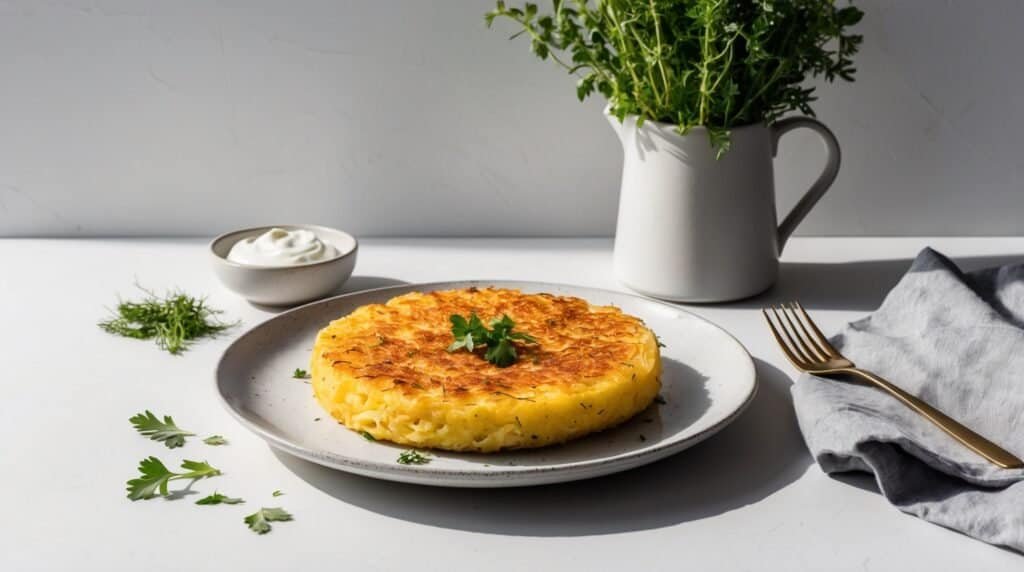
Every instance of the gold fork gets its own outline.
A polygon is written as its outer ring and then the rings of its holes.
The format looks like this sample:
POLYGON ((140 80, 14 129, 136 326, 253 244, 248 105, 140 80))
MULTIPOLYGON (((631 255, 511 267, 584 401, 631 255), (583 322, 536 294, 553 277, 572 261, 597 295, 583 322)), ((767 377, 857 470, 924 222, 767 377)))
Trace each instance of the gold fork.
POLYGON ((826 376, 840 374, 851 374, 864 379, 888 393, 930 421, 962 444, 993 463, 1003 468, 1024 468, 1024 462, 1005 450, 954 420, 935 408, 884 379, 868 371, 856 367, 853 362, 843 356, 831 345, 800 304, 794 301, 788 307, 784 304, 761 309, 772 333, 788 359, 799 370, 817 375, 826 376))

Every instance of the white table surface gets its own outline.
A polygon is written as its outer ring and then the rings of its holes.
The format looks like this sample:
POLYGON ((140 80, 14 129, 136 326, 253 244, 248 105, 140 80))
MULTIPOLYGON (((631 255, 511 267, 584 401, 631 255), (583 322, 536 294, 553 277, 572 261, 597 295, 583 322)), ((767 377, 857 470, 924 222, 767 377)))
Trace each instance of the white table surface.
MULTIPOLYGON (((196 239, 0 240, 0 378, 3 384, 0 460, 0 570, 445 570, 987 570, 1021 570, 1024 560, 1019 554, 984 544, 893 510, 865 477, 829 478, 814 465, 798 433, 788 388, 795 374, 768 337, 756 308, 769 301, 801 299, 828 332, 876 307, 919 249, 930 244, 971 268, 1022 259, 1024 238, 796 238, 787 249, 779 285, 759 298, 734 304, 687 307, 733 332, 755 357, 761 388, 751 408, 722 433, 670 459, 619 475, 565 485, 505 490, 441 489, 381 482, 329 470, 275 452, 235 422, 216 398, 211 375, 218 356, 237 334, 271 316, 225 290, 208 269, 204 241, 196 239), (244 323, 230 335, 200 343, 180 358, 158 351, 152 343, 113 337, 95 327, 119 294, 132 298, 134 281, 155 289, 174 287, 208 295, 211 304, 244 323), (135 475, 138 460, 156 454, 170 465, 184 458, 205 459, 225 471, 224 476, 197 483, 195 490, 243 496, 248 505, 200 507, 187 499, 128 502, 123 483, 135 475), (173 451, 136 435, 127 417, 148 408, 200 433, 226 435, 231 445, 211 448, 196 440, 173 451), (257 537, 242 524, 242 517, 258 507, 280 505, 293 513, 296 521, 276 524, 272 533, 257 537)), ((396 283, 478 278, 543 280, 619 289, 612 276, 608 239, 378 239, 363 241, 355 273, 345 291, 396 283)))

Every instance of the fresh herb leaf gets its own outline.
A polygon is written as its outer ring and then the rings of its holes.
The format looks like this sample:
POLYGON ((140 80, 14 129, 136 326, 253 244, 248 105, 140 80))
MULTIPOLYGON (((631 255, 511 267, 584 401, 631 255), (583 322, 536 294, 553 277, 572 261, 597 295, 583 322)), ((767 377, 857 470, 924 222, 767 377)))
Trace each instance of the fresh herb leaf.
POLYGON ((164 416, 163 421, 147 409, 145 412, 134 415, 129 420, 136 430, 141 434, 148 437, 152 440, 164 443, 169 448, 176 448, 185 445, 185 437, 195 434, 181 429, 176 426, 171 416, 164 416))
POLYGON ((453 352, 459 349, 464 348, 471 352, 479 345, 481 346, 486 345, 489 335, 488 331, 474 311, 468 320, 461 315, 455 314, 450 316, 450 320, 452 324, 452 332, 455 340, 448 348, 448 352, 453 352))
POLYGON ((414 450, 407 450, 400 454, 397 459, 397 463, 405 465, 422 465, 430 462, 430 458, 426 455, 414 450))
POLYGON ((289 521, 293 520, 292 515, 281 508, 269 508, 263 507, 256 512, 244 518, 244 522, 248 525, 249 529, 258 534, 265 534, 271 530, 270 522, 276 522, 289 521))
POLYGON ((203 442, 208 445, 215 446, 225 445, 229 443, 223 436, 219 435, 213 435, 203 439, 203 442))
POLYGON ((296 379, 308 379, 310 374, 305 370, 300 368, 296 368, 293 373, 292 377, 296 379))
POLYGON ((183 473, 175 473, 169 470, 158 458, 151 456, 140 462, 139 468, 140 476, 127 482, 128 498, 132 500, 148 499, 158 496, 166 496, 168 492, 168 483, 173 480, 186 479, 194 481, 200 479, 220 475, 222 472, 205 462, 185 460, 182 464, 183 473))
POLYGON ((278 497, 283 495, 284 493, 279 490, 276 490, 272 492, 272 497, 278 497))
POLYGON ((360 432, 361 436, 368 441, 376 441, 376 439, 373 435, 368 432, 364 430, 360 432))
POLYGON ((146 295, 142 301, 134 302, 119 301, 113 317, 98 324, 104 331, 117 335, 138 339, 154 339, 159 347, 174 355, 178 355, 188 348, 191 342, 202 337, 214 336, 235 324, 221 322, 215 317, 222 312, 207 306, 204 298, 197 298, 178 291, 170 292, 161 298, 151 291, 138 286, 146 295))
POLYGON ((244 503, 245 501, 241 498, 229 497, 220 493, 215 491, 214 493, 203 498, 195 502, 196 505, 211 505, 226 504, 231 505, 244 503))
POLYGON ((484 358, 489 362, 499 367, 506 367, 515 363, 518 357, 514 341, 519 341, 525 343, 537 343, 536 339, 525 333, 512 331, 515 325, 512 319, 507 315, 491 320, 488 329, 474 311, 468 320, 462 316, 457 314, 451 315, 452 333, 455 340, 448 348, 449 353, 464 348, 472 353, 476 347, 487 347, 484 358))

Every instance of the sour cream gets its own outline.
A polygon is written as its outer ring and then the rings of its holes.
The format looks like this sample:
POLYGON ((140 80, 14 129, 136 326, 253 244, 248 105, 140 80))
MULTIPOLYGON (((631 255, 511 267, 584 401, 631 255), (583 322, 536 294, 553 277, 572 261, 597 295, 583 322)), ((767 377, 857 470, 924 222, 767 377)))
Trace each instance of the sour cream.
POLYGON ((311 231, 302 229, 286 230, 279 228, 274 228, 256 237, 243 239, 233 245, 227 257, 229 261, 250 265, 267 266, 292 266, 322 261, 337 257, 339 253, 333 245, 323 242, 311 231))

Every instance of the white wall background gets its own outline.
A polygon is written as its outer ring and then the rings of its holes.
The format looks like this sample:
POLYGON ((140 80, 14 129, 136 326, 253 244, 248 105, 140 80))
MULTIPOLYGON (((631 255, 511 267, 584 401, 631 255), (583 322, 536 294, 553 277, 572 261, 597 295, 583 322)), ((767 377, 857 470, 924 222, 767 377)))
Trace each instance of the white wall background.
MULTIPOLYGON (((481 21, 490 0, 239 1, 181 0, 0 0, 0 236, 40 235, 211 234, 235 227, 273 222, 320 222, 365 235, 609 235, 613 231, 620 160, 619 146, 600 113, 602 103, 577 104, 571 79, 529 54, 526 42, 506 42, 507 26, 488 32, 481 21)), ((866 37, 857 84, 822 88, 818 115, 835 129, 846 154, 838 183, 800 230, 805 234, 1024 234, 1023 149, 1024 81, 1020 40, 1024 22, 1024 1, 859 0, 867 15, 860 28, 866 37)), ((792 136, 782 144, 777 176, 781 208, 788 208, 814 173, 822 155, 813 136, 792 136)))

